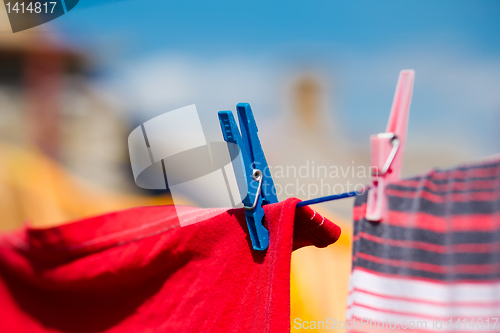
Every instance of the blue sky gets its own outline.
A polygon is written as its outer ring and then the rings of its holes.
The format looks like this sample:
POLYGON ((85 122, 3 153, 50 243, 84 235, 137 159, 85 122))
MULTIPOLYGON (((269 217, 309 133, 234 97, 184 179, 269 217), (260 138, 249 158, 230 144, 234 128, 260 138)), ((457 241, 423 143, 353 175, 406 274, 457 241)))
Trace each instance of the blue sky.
POLYGON ((343 1, 261 1, 215 1, 191 0, 161 1, 141 0, 129 1, 81 0, 71 13, 56 22, 88 37, 108 35, 126 37, 130 43, 127 53, 135 56, 164 49, 203 52, 214 55, 220 52, 258 52, 263 48, 277 49, 289 45, 323 43, 355 49, 361 52, 403 47, 429 41, 437 41, 449 44, 461 43, 472 44, 480 53, 500 54, 500 1, 469 0, 428 1, 422 0, 388 1, 359 0, 343 1))
POLYGON ((294 73, 309 71, 319 73, 329 82, 328 95, 335 96, 330 106, 347 138, 366 144, 368 135, 384 130, 399 70, 409 68, 416 69, 416 80, 410 125, 409 147, 439 145, 465 150, 473 158, 500 151, 500 1, 471 0, 433 1, 416 0, 396 1, 259 1, 150 1, 97 1, 82 0, 73 10, 53 23, 65 33, 68 40, 83 47, 100 62, 104 86, 127 98, 126 103, 140 120, 195 102, 200 110, 212 114, 221 109, 233 108, 240 101, 251 101, 257 116, 261 112, 264 117, 283 107, 279 97, 281 88, 294 73))

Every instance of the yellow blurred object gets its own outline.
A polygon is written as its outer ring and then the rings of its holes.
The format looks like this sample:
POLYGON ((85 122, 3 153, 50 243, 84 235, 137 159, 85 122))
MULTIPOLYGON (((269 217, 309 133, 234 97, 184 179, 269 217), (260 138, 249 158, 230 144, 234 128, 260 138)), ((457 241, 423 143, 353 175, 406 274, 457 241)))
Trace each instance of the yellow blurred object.
POLYGON ((352 233, 352 225, 344 219, 334 217, 330 214, 323 214, 340 226, 342 230, 341 236, 337 242, 323 250, 312 246, 299 249, 292 254, 291 278, 291 332, 303 331, 306 327, 299 328, 295 321, 297 317, 302 326, 306 320, 308 328, 312 320, 313 322, 323 321, 326 329, 316 329, 315 332, 341 332, 345 329, 327 329, 327 319, 345 321, 348 291, 348 281, 351 269, 352 233))
POLYGON ((80 218, 133 207, 172 204, 170 196, 156 197, 136 196, 108 192, 73 175, 61 166, 38 151, 32 150, 26 150, 4 143, 0 143, 0 214, 2 218, 0 222, 0 230, 11 230, 20 226, 24 223, 37 227, 50 227, 80 218))

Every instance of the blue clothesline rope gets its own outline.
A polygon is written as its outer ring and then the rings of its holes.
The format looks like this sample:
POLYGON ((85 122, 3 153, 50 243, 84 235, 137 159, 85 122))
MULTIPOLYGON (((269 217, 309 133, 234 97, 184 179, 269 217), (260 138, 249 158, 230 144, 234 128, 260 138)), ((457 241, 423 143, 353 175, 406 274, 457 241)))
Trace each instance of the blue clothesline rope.
POLYGON ((313 199, 299 202, 296 207, 301 207, 319 203, 329 201, 345 198, 356 196, 360 193, 356 191, 350 191, 352 192, 347 192, 345 193, 327 196, 313 199))

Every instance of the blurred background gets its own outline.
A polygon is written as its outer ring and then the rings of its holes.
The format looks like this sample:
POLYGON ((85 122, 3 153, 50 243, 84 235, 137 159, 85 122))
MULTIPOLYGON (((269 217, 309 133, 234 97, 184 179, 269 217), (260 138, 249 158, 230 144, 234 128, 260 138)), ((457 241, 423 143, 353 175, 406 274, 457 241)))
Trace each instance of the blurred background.
MULTIPOLYGON (((415 69, 416 77, 403 169, 403 176, 419 174, 433 168, 445 168, 500 153, 500 2, 471 0, 427 1, 224 1, 82 0, 72 11, 48 24, 13 34, 4 7, 0 11, 0 230, 12 230, 26 223, 39 227, 51 226, 79 218, 133 206, 167 204, 171 202, 169 194, 142 190, 134 185, 127 148, 127 135, 138 125, 165 112, 195 103, 208 141, 222 141, 217 115, 218 110, 234 110, 238 102, 250 102, 259 126, 259 134, 277 186, 292 184, 287 193, 277 191, 280 201, 292 196, 305 199, 333 193, 316 192, 307 184, 316 184, 320 189, 326 182, 337 193, 368 182, 368 173, 357 172, 369 166, 369 135, 385 131, 399 70, 415 69), (313 170, 313 166, 337 167, 337 176, 296 175, 292 172, 276 173, 280 168, 313 170)), ((350 220, 352 199, 314 207, 344 227, 343 239, 329 251, 305 249, 294 254, 292 273, 292 314, 317 320, 343 315, 350 260, 350 220)), ((186 202, 197 205, 187 194, 186 202)))

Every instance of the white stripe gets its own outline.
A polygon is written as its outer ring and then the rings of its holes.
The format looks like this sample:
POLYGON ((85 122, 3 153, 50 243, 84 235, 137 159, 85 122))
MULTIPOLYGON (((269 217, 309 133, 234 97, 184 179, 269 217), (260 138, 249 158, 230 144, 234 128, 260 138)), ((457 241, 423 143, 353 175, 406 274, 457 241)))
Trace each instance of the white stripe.
MULTIPOLYGON (((347 318, 369 318, 375 321, 395 321, 399 326, 403 321, 416 320, 428 321, 427 325, 432 328, 432 318, 442 318, 446 321, 451 317, 462 319, 466 317, 500 318, 500 307, 492 303, 500 301, 500 282, 491 283, 487 282, 481 283, 442 283, 382 276, 372 273, 355 269, 351 275, 349 286, 350 294, 348 300, 347 318), (397 312, 402 314, 387 313, 383 311, 397 312), (421 303, 423 302, 435 302, 438 304, 421 303), (470 304, 457 304, 457 302, 464 303, 470 304)), ((471 330, 463 325, 463 330, 471 330)), ((500 330, 500 324, 495 328, 500 330)), ((443 330, 446 325, 443 321, 443 330)))
MULTIPOLYGON (((500 317, 500 310, 493 305, 487 306, 453 305, 439 305, 424 303, 420 303, 413 301, 390 299, 355 291, 350 295, 351 303, 354 304, 358 304, 383 310, 407 313, 439 318, 458 317, 500 317)), ((445 302, 448 300, 443 300, 441 301, 445 302)))
POLYGON ((469 283, 461 282, 457 283, 433 282, 404 278, 382 276, 372 273, 355 269, 351 276, 350 287, 350 291, 354 288, 359 288, 374 293, 388 296, 406 298, 413 298, 419 300, 434 302, 479 302, 484 303, 500 301, 500 282, 469 283))
POLYGON ((375 327, 374 323, 381 322, 385 323, 385 327, 380 327, 380 329, 389 327, 390 328, 396 325, 405 327, 409 329, 412 328, 418 330, 434 330, 442 332, 449 331, 455 332, 456 331, 500 331, 500 320, 496 322, 490 318, 489 323, 489 327, 483 319, 481 327, 478 326, 476 318, 472 327, 470 319, 464 324, 463 318, 457 326, 456 319, 453 320, 453 325, 449 322, 448 318, 440 320, 441 318, 433 320, 433 319, 378 312, 374 310, 358 307, 354 307, 353 312, 355 313, 354 317, 365 319, 364 323, 368 322, 368 324, 361 327, 365 329, 369 328, 369 321, 371 320, 373 329, 375 327), (443 323, 441 328, 438 322, 443 323))

